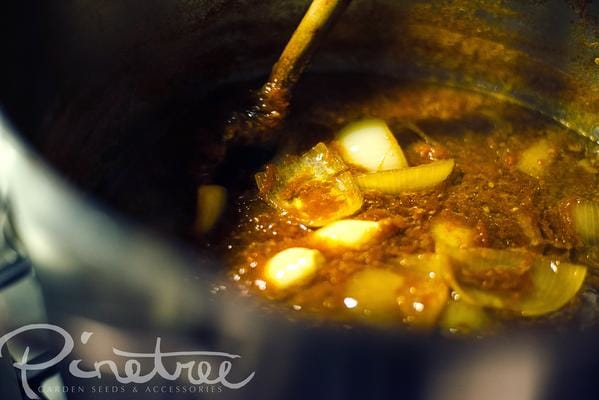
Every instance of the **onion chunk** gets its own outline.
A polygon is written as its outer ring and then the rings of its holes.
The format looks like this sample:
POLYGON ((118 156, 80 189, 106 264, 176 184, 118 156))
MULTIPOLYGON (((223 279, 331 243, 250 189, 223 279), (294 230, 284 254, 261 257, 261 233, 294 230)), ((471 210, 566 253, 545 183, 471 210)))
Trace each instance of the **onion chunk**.
POLYGON ((446 306, 449 294, 448 284, 451 280, 451 270, 447 256, 438 254, 423 253, 425 254, 410 255, 399 259, 399 268, 395 271, 400 271, 405 278, 409 289, 401 293, 398 302, 406 324, 420 328, 432 328, 446 306))
POLYGON ((401 148, 388 126, 383 120, 375 119, 368 119, 356 122, 348 125, 338 133, 335 143, 335 148, 347 163, 364 169, 369 172, 374 172, 405 168, 408 164, 401 148))
POLYGON ((346 286, 345 295, 345 299, 351 299, 354 306, 353 311, 361 312, 366 318, 377 320, 384 320, 393 319, 392 316, 398 314, 398 308, 397 299, 400 290, 404 285, 405 281, 403 277, 388 269, 376 268, 367 268, 354 274, 349 280, 346 286))
POLYGON ((455 164, 453 159, 448 159, 433 162, 413 167, 402 169, 371 173, 358 175, 356 178, 359 187, 363 189, 380 191, 387 194, 398 194, 404 192, 411 192, 431 188, 441 183, 449 176, 453 169, 455 164))
POLYGON ((344 303, 354 312, 360 313, 363 317, 371 321, 382 323, 401 321, 408 326, 419 329, 429 329, 433 327, 446 304, 448 297, 448 287, 446 277, 446 272, 449 268, 447 257, 443 255, 427 254, 418 254, 388 260, 389 269, 383 268, 367 268, 356 273, 350 278, 346 286, 344 303))
POLYGON ((354 178, 342 161, 321 142, 300 157, 287 156, 277 165, 268 165, 265 172, 257 173, 255 177, 261 195, 270 205, 303 223, 309 226, 322 226, 334 221, 351 215, 361 208, 363 200, 361 192, 354 178))

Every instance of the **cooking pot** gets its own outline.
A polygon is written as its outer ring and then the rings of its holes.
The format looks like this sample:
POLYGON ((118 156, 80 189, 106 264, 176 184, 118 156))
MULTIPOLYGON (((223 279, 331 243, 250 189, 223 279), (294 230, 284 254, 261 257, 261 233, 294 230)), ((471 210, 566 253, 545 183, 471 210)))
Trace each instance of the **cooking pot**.
MULTIPOLYGON (((74 335, 94 331, 98 345, 79 344, 67 359, 105 360, 112 347, 141 351, 152 350, 157 336, 172 350, 209 350, 241 355, 232 372, 239 380, 255 372, 249 384, 217 394, 226 398, 483 398, 570 398, 590 396, 595 392, 594 376, 599 370, 599 347, 593 326, 580 330, 583 320, 564 332, 521 331, 484 340, 458 340, 375 328, 332 326, 265 310, 259 300, 243 298, 222 285, 224 267, 215 259, 200 252, 181 234, 192 218, 196 183, 206 178, 204 164, 211 161, 196 156, 218 139, 194 128, 206 117, 201 106, 214 90, 233 82, 264 78, 308 5, 308 0, 253 1, 241 0, 161 0, 35 2, 5 1, 0 18, 3 29, 0 86, 0 200, 5 212, 3 242, 23 265, 32 266, 34 283, 2 320, 0 335, 25 322, 22 313, 40 283, 45 313, 36 313, 37 323, 46 319, 74 335)), ((482 91, 539 111, 594 141, 599 141, 599 4, 581 1, 442 0, 438 1, 355 0, 317 52, 307 73, 349 71, 436 82, 482 91)), ((86 389, 65 393, 68 398, 93 398, 93 386, 119 384, 110 373, 92 382, 74 378, 63 361, 59 367, 63 381, 86 389)), ((173 393, 138 393, 139 398, 163 398, 173 393)), ((193 398, 218 395, 194 392, 177 394, 193 398)), ((110 394, 110 398, 137 398, 129 392, 110 394)), ((52 350, 56 339, 38 341, 52 350)), ((592 296, 586 300, 592 307, 598 299, 592 296)))

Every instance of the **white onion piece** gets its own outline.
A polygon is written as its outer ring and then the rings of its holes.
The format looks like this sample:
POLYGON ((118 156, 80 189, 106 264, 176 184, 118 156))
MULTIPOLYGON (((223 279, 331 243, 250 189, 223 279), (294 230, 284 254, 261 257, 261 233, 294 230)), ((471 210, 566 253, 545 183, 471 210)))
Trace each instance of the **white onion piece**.
POLYGON ((374 172, 405 168, 408 164, 401 148, 385 121, 377 119, 368 119, 356 122, 348 125, 340 131, 336 138, 335 144, 336 149, 347 163, 364 169, 370 172, 374 172))

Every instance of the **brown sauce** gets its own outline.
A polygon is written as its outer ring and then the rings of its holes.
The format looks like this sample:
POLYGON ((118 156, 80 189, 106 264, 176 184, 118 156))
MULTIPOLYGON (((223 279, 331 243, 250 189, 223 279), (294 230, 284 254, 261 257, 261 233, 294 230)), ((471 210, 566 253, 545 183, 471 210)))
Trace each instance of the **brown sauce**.
MULTIPOLYGON (((357 272, 371 268, 393 269, 398 260, 415 254, 434 254, 435 244, 430 225, 440 219, 469 227, 475 234, 474 245, 481 248, 502 249, 521 249, 556 260, 586 266, 588 271, 584 285, 564 307, 539 317, 524 317, 515 311, 481 307, 488 322, 481 331, 494 331, 510 324, 544 323, 558 325, 573 320, 588 324, 587 302, 595 298, 597 281, 593 270, 599 268, 596 246, 585 245, 573 229, 567 213, 572 204, 581 201, 599 201, 599 146, 541 115, 508 102, 480 93, 434 84, 399 82, 379 77, 331 76, 310 76, 301 84, 292 102, 291 112, 285 126, 285 140, 281 153, 299 155, 320 141, 328 143, 345 124, 361 118, 376 117, 386 121, 403 149, 410 167, 448 158, 456 160, 453 172, 443 183, 425 190, 394 195, 365 191, 363 207, 350 218, 385 222, 386 236, 360 249, 321 249, 327 261, 307 284, 284 290, 275 289, 264 279, 264 269, 268 260, 279 251, 292 247, 309 247, 313 230, 270 206, 260 198, 252 178, 253 171, 248 171, 246 186, 251 187, 235 195, 220 235, 215 239, 230 267, 231 284, 249 296, 259 296, 274 302, 291 313, 344 322, 366 322, 434 328, 443 316, 436 315, 422 324, 412 323, 414 310, 391 309, 391 318, 369 318, 368 311, 357 312, 346 305, 347 284, 357 272), (554 153, 538 178, 522 173, 516 166, 523 152, 544 138, 554 153), (415 126, 425 135, 414 133, 415 126)), ((455 272, 465 285, 480 285, 487 290, 513 292, 515 297, 530 284, 527 267, 521 270, 460 270, 455 272)), ((434 282, 419 280, 404 271, 405 281, 415 279, 408 296, 429 301, 449 302, 456 296, 451 287, 446 298, 441 295, 434 282)), ((331 208, 334 204, 324 201, 318 206, 331 208)))

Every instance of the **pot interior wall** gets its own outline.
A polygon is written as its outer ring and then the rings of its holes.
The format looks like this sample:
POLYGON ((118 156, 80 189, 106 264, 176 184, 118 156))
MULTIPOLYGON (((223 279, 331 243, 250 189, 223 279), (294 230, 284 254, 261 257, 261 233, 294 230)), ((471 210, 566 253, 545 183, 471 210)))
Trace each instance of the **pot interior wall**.
MULTIPOLYGON (((33 145, 69 179, 110 206, 162 230, 177 233, 185 229, 193 215, 195 188, 199 179, 197 149, 204 148, 219 137, 197 128, 208 118, 201 102, 216 86, 265 76, 306 7, 308 0, 251 2, 241 0, 181 1, 138 0, 126 2, 64 1, 29 17, 38 22, 34 31, 25 33, 15 21, 9 24, 22 38, 21 47, 9 46, 9 73, 1 79, 5 108, 33 145)), ((590 138, 599 133, 599 83, 597 6, 565 1, 420 1, 356 0, 316 56, 310 71, 365 71, 402 78, 440 81, 504 96, 548 114, 590 138)), ((27 14, 24 6, 15 1, 6 15, 16 21, 27 14)))

